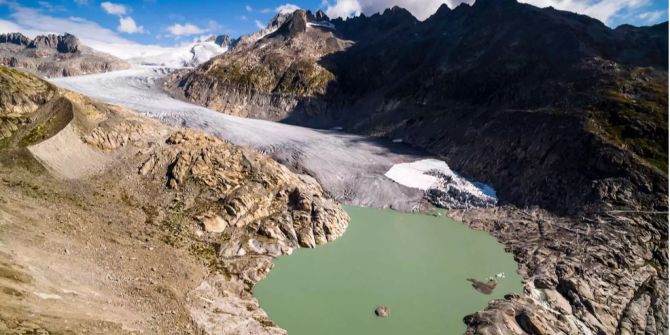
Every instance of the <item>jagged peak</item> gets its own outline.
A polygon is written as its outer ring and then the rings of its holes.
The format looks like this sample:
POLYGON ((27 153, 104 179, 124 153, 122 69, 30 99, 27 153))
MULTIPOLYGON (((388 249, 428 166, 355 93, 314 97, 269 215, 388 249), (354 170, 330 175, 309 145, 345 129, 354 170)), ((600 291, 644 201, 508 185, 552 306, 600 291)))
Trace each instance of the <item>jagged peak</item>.
POLYGON ((293 37, 307 30, 308 16, 308 12, 299 8, 290 14, 289 14, 284 23, 278 29, 275 34, 278 35, 282 35, 286 37, 293 37))
POLYGON ((20 45, 25 46, 29 44, 31 40, 29 38, 22 34, 18 32, 13 32, 15 33, 8 33, 0 34, 0 43, 8 43, 20 45))
POLYGON ((326 13, 321 10, 318 10, 315 15, 315 17, 317 21, 329 21, 330 19, 327 15, 326 13))
POLYGON ((476 0, 474 4, 471 6, 474 8, 486 8, 499 7, 513 5, 519 3, 515 0, 476 0))
POLYGON ((78 51, 80 44, 78 38, 72 34, 66 33, 61 35, 57 34, 38 35, 33 39, 31 39, 22 34, 17 32, 18 33, 12 33, 0 34, 0 43, 10 43, 23 46, 32 49, 54 49, 61 53, 74 53, 78 51))
POLYGON ((395 6, 385 9, 383 13, 380 15, 385 16, 389 16, 406 17, 410 17, 414 18, 414 16, 407 10, 403 8, 396 5, 395 6))
POLYGON ((434 14, 430 16, 427 20, 432 20, 442 18, 447 16, 451 14, 452 10, 449 6, 444 3, 443 3, 434 14))

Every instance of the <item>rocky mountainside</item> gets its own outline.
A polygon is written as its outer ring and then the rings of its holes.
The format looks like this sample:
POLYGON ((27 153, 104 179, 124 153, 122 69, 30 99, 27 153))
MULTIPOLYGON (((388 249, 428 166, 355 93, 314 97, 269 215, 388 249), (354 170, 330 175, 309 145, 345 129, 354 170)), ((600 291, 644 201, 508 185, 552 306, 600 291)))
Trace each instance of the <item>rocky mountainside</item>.
POLYGON ((668 23, 647 27, 623 26, 613 29, 590 17, 548 8, 542 9, 510 0, 477 0, 472 6, 463 4, 453 9, 443 5, 433 16, 421 22, 398 6, 371 16, 331 20, 301 10, 283 18, 277 30, 263 33, 193 70, 174 73, 163 85, 172 95, 231 114, 324 128, 339 126, 351 132, 398 139, 443 158, 454 170, 495 187, 502 208, 451 213, 470 226, 493 233, 514 253, 526 282, 526 294, 491 303, 488 309, 465 318, 470 334, 663 334, 667 332, 668 195, 668 23), (317 70, 290 71, 301 60, 300 68, 317 70))
POLYGON ((300 10, 287 14, 281 14, 271 21, 267 28, 253 35, 242 37, 233 49, 224 55, 210 60, 192 72, 184 71, 174 73, 169 81, 168 89, 183 97, 214 109, 240 116, 278 120, 286 117, 286 110, 296 110, 300 104, 310 103, 308 97, 325 94, 334 76, 328 69, 319 63, 320 59, 329 54, 346 49, 352 43, 338 38, 323 13, 313 14, 300 10))
POLYGON ((271 322, 251 294, 251 287, 269 272, 273 258, 301 247, 311 247, 334 240, 345 231, 348 216, 337 204, 323 196, 320 186, 310 177, 294 174, 272 160, 250 149, 241 148, 194 131, 178 131, 120 108, 104 104, 70 92, 62 91, 36 77, 0 66, 0 120, 13 122, 0 140, 0 334, 87 332, 97 334, 175 333, 230 334, 286 334, 271 322), (16 98, 4 92, 21 92, 16 98))
POLYGON ((7 34, 0 34, 0 65, 17 68, 22 68, 45 77, 56 77, 88 74, 119 70, 128 68, 128 64, 121 60, 109 55, 94 50, 82 44, 75 36, 70 34, 38 36, 31 39, 19 33, 11 33, 7 34))
POLYGON ((370 17, 316 21, 313 14, 300 10, 287 17, 276 31, 248 45, 241 45, 191 71, 178 72, 168 79, 165 88, 176 96, 231 114, 319 127, 340 126, 354 132, 400 139, 446 158, 448 163, 468 176, 490 183, 499 191, 501 201, 523 207, 536 205, 563 213, 579 211, 589 206, 608 204, 646 209, 665 208, 667 171, 667 24, 640 28, 627 26, 611 29, 595 19, 550 8, 541 9, 511 0, 479 0, 472 6, 464 4, 452 10, 445 5, 423 23, 416 20, 407 10, 396 7, 370 17))

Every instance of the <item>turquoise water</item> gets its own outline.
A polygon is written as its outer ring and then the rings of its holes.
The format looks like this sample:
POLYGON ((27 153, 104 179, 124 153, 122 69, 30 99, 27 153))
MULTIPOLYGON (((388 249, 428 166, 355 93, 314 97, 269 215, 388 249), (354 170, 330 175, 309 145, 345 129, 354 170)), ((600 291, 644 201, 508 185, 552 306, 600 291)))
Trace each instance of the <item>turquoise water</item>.
POLYGON ((462 334, 466 328, 461 319, 466 315, 486 307, 489 301, 522 289, 521 279, 516 271, 517 265, 510 254, 504 252, 504 247, 487 233, 474 231, 459 223, 444 217, 401 213, 395 211, 352 207, 344 207, 352 219, 345 235, 336 241, 313 249, 298 249, 290 256, 284 256, 275 260, 275 268, 254 289, 254 293, 271 319, 292 335, 415 334, 419 335, 440 334, 462 334), (467 278, 483 280, 503 271, 507 278, 498 279, 498 285, 490 296, 474 290, 467 278), (387 305, 391 311, 389 318, 379 318, 373 314, 378 305, 387 305))

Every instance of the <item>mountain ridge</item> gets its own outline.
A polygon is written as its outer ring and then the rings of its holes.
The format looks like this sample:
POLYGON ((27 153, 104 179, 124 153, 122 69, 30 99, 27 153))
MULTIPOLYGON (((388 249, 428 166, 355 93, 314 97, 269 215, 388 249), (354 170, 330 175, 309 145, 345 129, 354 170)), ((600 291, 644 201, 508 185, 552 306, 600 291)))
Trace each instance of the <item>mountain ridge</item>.
POLYGON ((125 62, 115 57, 92 49, 82 44, 76 36, 66 33, 61 35, 55 34, 39 35, 31 39, 20 33, 0 34, 0 65, 17 68, 22 68, 45 77, 53 77, 79 75, 128 69, 129 65, 125 62))

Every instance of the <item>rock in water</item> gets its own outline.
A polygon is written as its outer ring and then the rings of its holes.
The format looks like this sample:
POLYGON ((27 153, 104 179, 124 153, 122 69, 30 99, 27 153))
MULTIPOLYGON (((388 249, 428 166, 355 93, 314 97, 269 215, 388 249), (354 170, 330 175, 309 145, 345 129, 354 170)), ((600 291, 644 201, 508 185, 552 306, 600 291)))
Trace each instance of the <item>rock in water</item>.
POLYGON ((389 316, 390 314, 390 308, 387 306, 378 306, 375 310, 375 315, 378 317, 385 318, 389 316))
POLYGON ((497 285, 497 282, 493 279, 489 279, 489 280, 485 282, 479 281, 475 279, 467 279, 472 283, 472 287, 476 289, 478 291, 483 294, 490 295, 493 291, 497 285))

